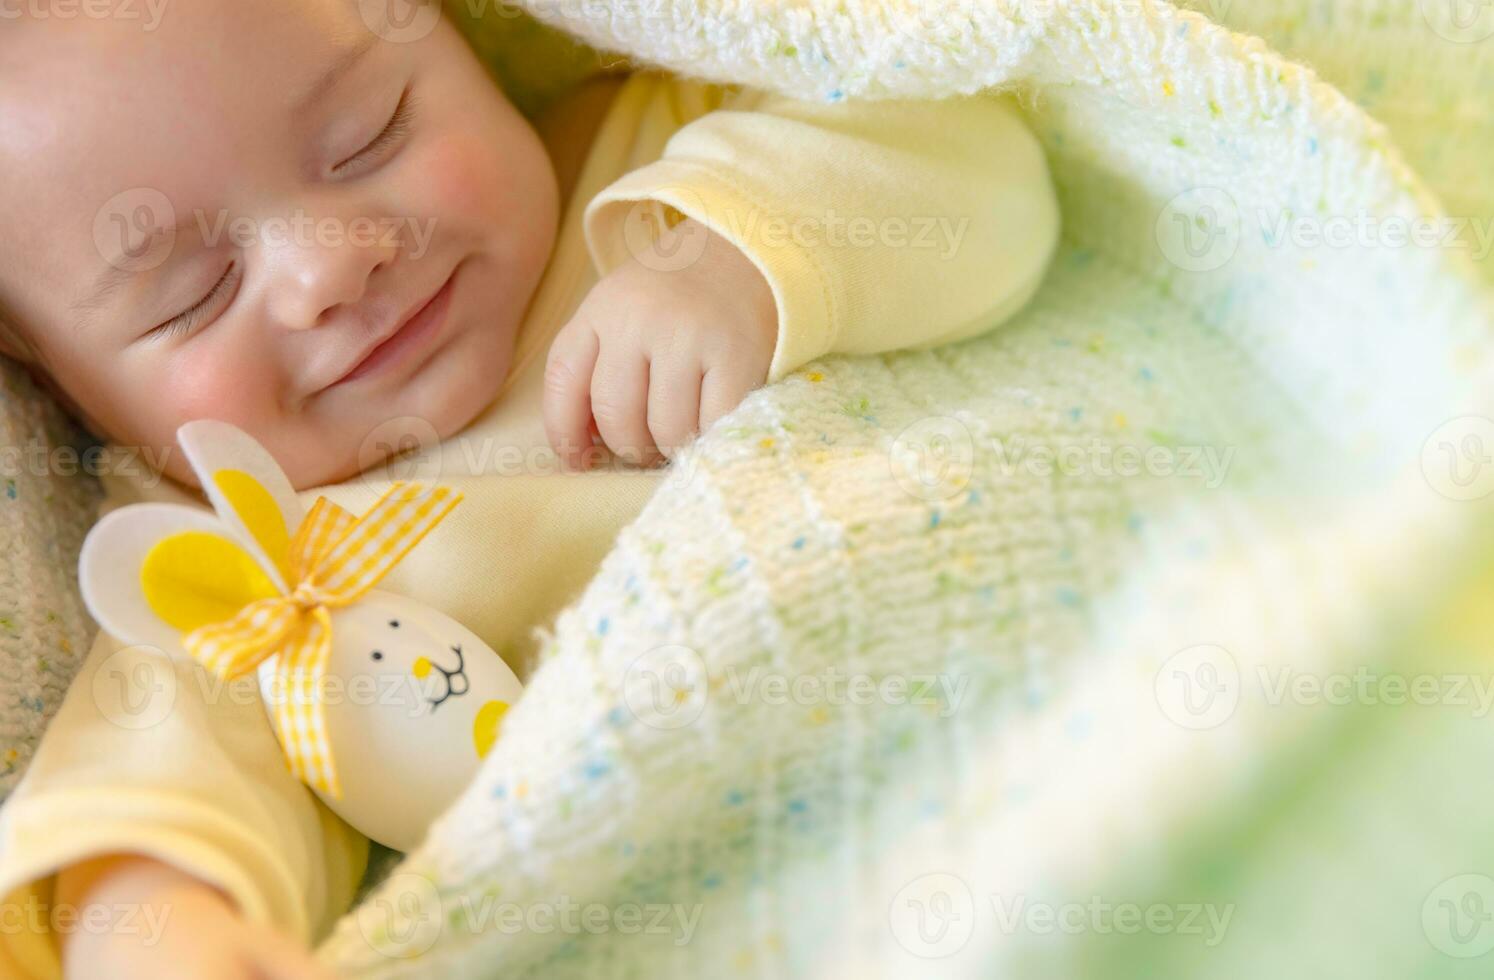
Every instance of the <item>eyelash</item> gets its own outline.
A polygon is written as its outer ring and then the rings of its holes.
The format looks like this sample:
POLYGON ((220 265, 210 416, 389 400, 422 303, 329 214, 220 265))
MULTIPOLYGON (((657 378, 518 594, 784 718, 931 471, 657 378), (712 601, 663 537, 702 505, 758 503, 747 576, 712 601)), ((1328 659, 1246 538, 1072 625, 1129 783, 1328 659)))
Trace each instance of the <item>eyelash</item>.
POLYGON ((402 94, 393 114, 382 131, 364 147, 351 157, 331 168, 334 175, 340 175, 348 169, 371 155, 399 142, 407 135, 418 103, 407 87, 402 94))
POLYGON ((236 262, 231 264, 224 274, 206 295, 189 309, 151 330, 147 335, 159 339, 168 339, 189 333, 200 323, 203 315, 221 295, 233 288, 239 266, 236 262))

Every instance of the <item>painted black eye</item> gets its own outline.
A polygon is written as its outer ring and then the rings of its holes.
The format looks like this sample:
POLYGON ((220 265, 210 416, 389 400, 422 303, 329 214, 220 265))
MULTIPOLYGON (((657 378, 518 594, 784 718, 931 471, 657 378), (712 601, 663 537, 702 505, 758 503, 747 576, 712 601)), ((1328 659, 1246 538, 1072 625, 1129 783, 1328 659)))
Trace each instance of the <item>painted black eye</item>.
POLYGON ((376 650, 371 653, 372 659, 377 661, 383 659, 383 652, 376 650))
POLYGON ((389 626, 392 628, 399 628, 400 624, 398 620, 389 620, 389 626))

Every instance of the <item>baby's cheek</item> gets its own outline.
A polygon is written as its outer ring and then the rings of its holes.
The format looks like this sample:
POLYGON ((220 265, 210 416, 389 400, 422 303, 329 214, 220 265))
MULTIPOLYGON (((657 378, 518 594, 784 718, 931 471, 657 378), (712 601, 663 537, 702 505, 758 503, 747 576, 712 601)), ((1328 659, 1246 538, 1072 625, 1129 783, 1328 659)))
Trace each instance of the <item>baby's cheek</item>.
POLYGON ((491 214, 495 211, 508 175, 502 158, 490 147, 482 145, 469 135, 437 142, 427 156, 427 185, 433 195, 433 210, 443 214, 465 217, 491 214))
POLYGON ((255 432, 264 432, 279 413, 273 380, 256 362, 255 358, 235 352, 204 349, 199 351, 185 350, 176 358, 158 396, 176 423, 199 418, 216 418, 255 432))

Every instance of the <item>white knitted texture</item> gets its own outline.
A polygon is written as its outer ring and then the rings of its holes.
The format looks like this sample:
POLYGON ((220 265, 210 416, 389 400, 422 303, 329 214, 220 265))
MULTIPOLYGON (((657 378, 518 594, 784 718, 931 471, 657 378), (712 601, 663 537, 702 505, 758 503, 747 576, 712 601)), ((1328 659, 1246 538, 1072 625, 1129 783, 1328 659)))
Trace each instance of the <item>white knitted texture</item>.
MULTIPOLYGON (((1065 211, 1065 244, 1033 307, 995 334, 936 352, 826 361, 756 394, 690 451, 547 641, 545 658, 472 788, 320 951, 345 976, 1292 976, 1441 976, 1460 963, 1436 951, 1418 922, 1424 897, 1448 874, 1491 867, 1472 789, 1494 758, 1486 726, 1354 726, 1244 700, 1224 724, 1195 732, 1164 711, 1154 685, 1172 654, 1203 642, 1223 646, 1242 677, 1272 664, 1319 672, 1395 661, 1387 630, 1458 580, 1484 511, 1433 494, 1418 464, 1428 435, 1455 416, 1487 414, 1489 294, 1466 250, 1302 247, 1268 241, 1259 215, 1376 216, 1489 212, 1489 43, 1448 42, 1414 2, 1193 2, 1193 6, 1319 64, 1329 81, 1199 14, 1152 2, 527 2, 533 14, 600 47, 692 76, 764 87, 806 99, 940 97, 997 87, 1019 93, 1049 153, 1065 211), (1098 935, 1037 937, 1000 925, 992 897, 1086 898, 1238 901, 1245 942, 1121 948, 1098 935), (1038 474, 1010 461, 1017 448, 1087 445, 1232 449, 1223 483, 1079 472, 1038 474), (739 693, 755 676, 822 677, 829 671, 873 677, 931 675, 965 684, 957 703, 851 706, 739 693), (1162 243, 1179 194, 1188 219, 1201 192, 1237 211, 1244 232, 1228 262, 1192 273, 1162 243), (904 899, 936 873, 955 876, 944 895, 973 927, 956 949, 920 945, 904 899), (970 441, 968 481, 947 498, 910 490, 908 462, 931 433, 970 441), (693 933, 638 934, 619 917, 631 902, 700 910, 693 933), (679 684, 689 725, 665 727, 645 710, 657 678, 679 684), (1365 814, 1397 813, 1390 780, 1403 778, 1419 809, 1391 834, 1365 814), (1470 758, 1459 779, 1433 779, 1405 763, 1435 753, 1470 758), (564 907, 591 903, 609 916, 602 929, 560 924, 564 907), (1371 864, 1393 888, 1332 887, 1371 864), (1334 956, 1303 961, 1293 943, 1341 941, 1334 956), (1303 788, 1288 807, 1272 781, 1300 770, 1303 788), (1292 863, 1316 869, 1307 888, 1271 871, 1292 863), (1321 812, 1325 821, 1303 846, 1291 833, 1321 812), (1386 118, 1388 131, 1328 81, 1386 118), (1236 872, 1224 891, 1207 868, 1236 872)), ((44 608, 80 637, 83 624, 69 576, 88 496, 53 476, 4 512, 12 554, 41 556, 0 594, 14 606, 38 586, 5 668, 32 684, 44 608)), ((4 420, 17 441, 42 430, 34 390, 8 391, 4 420)), ((32 744, 46 711, 13 720, 20 746, 32 744)))
MULTIPOLYGON (((1065 210, 1065 245, 1033 307, 995 334, 936 352, 826 361, 756 395, 694 447, 556 627, 544 660, 476 784, 321 951, 336 968, 356 976, 1283 976, 1301 964, 1273 940, 1314 934, 1299 921, 1263 928, 1291 888, 1237 883, 1225 894, 1254 905, 1256 946, 1113 948, 1094 935, 1032 938, 993 914, 998 898, 1189 898, 1218 883, 1166 872, 1194 836, 1238 813, 1274 816, 1264 774, 1332 754, 1343 727, 1244 697, 1227 720, 1200 732, 1178 723, 1157 690, 1171 656, 1200 644, 1218 644, 1244 680, 1284 668, 1319 674, 1394 659, 1386 631, 1457 581, 1481 511, 1434 494, 1420 466, 1423 443, 1446 420, 1486 409, 1488 296, 1466 251, 1294 244, 1267 235, 1276 216, 1428 216, 1440 207, 1377 122, 1310 71, 1197 15, 1159 3, 679 3, 529 4, 535 14, 595 44, 684 74, 775 89, 802 98, 947 96, 994 87, 1019 92, 1049 153, 1065 210), (1014 447, 1088 444, 1232 449, 1223 484, 1080 471, 1045 475, 1009 465, 1014 447), (933 676, 967 683, 958 705, 853 707, 740 693, 750 676, 822 677, 828 673, 933 676), (1239 215, 1239 242, 1226 262, 1194 272, 1166 235, 1169 202, 1201 191, 1239 215), (970 438, 969 484, 934 501, 900 481, 909 427, 970 438), (691 939, 558 924, 566 904, 614 911, 631 903, 674 903, 702 912, 691 939), (973 929, 951 950, 921 940, 909 918, 931 874, 953 874, 944 926, 973 929), (637 684, 672 672, 689 725, 648 725, 637 684)), ((1360 19, 1309 6, 1253 4, 1238 17, 1292 22, 1302 50, 1334 50, 1341 71, 1373 72, 1369 58, 1419 53, 1395 72, 1402 85, 1437 76, 1451 53, 1439 38, 1357 47, 1360 19)), ((1416 926, 1429 882, 1412 875, 1386 901, 1400 958, 1345 949, 1343 975, 1403 975, 1448 964, 1416 926)), ((1414 25, 1417 5, 1400 3, 1389 23, 1414 25)))

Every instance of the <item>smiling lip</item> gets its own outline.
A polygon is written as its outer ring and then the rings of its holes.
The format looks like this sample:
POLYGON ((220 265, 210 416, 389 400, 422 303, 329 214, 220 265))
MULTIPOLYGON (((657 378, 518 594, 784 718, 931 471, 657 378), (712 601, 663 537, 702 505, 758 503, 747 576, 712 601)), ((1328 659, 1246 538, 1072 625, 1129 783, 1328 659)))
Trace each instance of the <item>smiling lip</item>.
POLYGON ((359 379, 406 360, 439 332, 450 306, 456 275, 454 270, 441 288, 421 307, 407 318, 395 332, 368 352, 351 370, 333 382, 333 386, 359 379))

